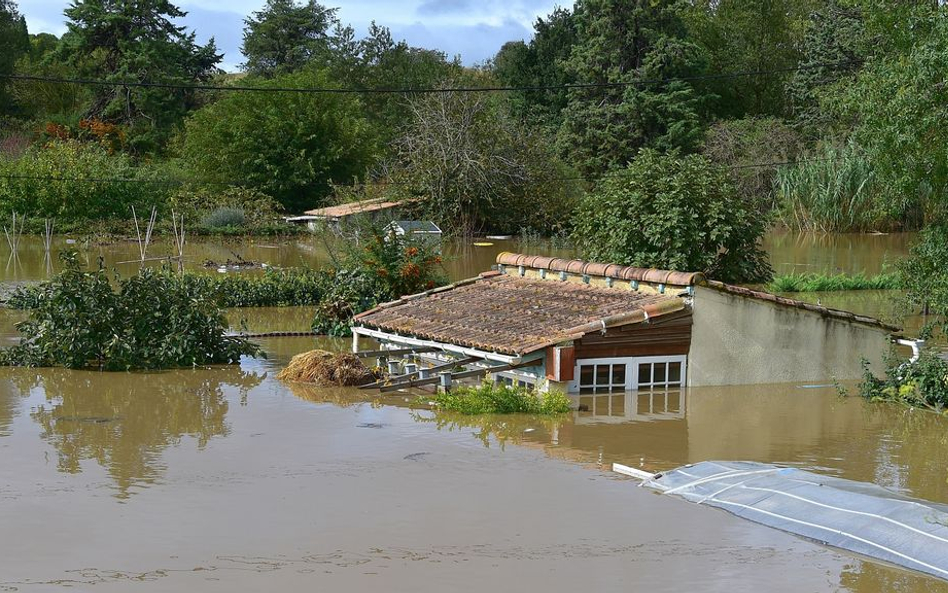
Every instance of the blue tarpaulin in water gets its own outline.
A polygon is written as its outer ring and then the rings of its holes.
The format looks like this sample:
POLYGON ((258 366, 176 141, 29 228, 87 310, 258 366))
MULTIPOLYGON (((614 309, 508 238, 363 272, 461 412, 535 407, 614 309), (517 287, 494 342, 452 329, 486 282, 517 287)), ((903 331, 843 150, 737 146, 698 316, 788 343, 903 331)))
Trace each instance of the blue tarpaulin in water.
POLYGON ((822 475, 800 469, 753 462, 716 462, 708 461, 657 474, 641 485, 696 503, 720 508, 740 517, 838 548, 948 580, 948 506, 907 497, 876 485, 822 475))

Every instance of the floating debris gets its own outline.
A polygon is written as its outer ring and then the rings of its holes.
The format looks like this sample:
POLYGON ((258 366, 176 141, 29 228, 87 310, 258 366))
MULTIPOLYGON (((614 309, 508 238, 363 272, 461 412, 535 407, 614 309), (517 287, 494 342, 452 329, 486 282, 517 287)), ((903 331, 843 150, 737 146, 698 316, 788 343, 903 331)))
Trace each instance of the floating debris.
POLYGON ((335 354, 324 350, 314 350, 294 356, 288 366, 281 371, 278 376, 279 380, 312 383, 325 386, 358 386, 373 382, 377 379, 376 375, 364 365, 358 357, 350 353, 335 354))

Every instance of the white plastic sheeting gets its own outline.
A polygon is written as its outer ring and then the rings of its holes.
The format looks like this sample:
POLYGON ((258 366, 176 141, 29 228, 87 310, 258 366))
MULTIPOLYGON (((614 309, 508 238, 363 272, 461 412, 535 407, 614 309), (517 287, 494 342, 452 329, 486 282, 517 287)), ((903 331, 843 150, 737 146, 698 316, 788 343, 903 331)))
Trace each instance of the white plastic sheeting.
POLYGON ((652 476, 641 485, 696 503, 720 508, 741 517, 831 546, 948 580, 948 506, 906 497, 876 485, 821 475, 799 469, 752 462, 713 462, 709 461, 683 467, 652 476))

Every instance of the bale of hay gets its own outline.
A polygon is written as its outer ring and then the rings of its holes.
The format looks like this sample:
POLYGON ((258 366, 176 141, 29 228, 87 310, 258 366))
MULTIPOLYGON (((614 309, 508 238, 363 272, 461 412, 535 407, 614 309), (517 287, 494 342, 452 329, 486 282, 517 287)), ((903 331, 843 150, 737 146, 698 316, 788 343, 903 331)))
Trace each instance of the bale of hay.
POLYGON ((287 367, 279 373, 278 378, 284 381, 311 383, 323 386, 358 386, 373 382, 376 378, 373 372, 365 366, 357 356, 349 353, 334 354, 323 350, 314 350, 294 356, 287 367))

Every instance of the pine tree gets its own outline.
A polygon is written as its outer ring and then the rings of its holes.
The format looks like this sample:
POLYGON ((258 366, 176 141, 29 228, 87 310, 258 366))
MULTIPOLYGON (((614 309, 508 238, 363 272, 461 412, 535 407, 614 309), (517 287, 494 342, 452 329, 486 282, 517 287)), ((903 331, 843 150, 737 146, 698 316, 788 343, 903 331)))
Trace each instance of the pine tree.
MULTIPOLYGON (((68 28, 58 48, 58 58, 68 62, 82 75, 108 81, 190 85, 205 82, 218 72, 216 65, 222 60, 212 39, 203 47, 196 42, 194 33, 172 22, 187 15, 167 0, 76 0, 65 12, 68 28)), ((160 150, 174 129, 188 113, 199 105, 199 94, 193 90, 144 87, 100 86, 95 91, 95 97, 86 116, 126 126, 128 133, 128 149, 138 153, 160 150)))
POLYGON ((596 177, 613 168, 625 167, 642 147, 694 149, 701 141, 703 129, 701 112, 706 98, 687 81, 675 81, 655 84, 654 80, 692 76, 706 71, 707 63, 701 48, 686 39, 679 2, 656 2, 652 0, 581 0, 576 7, 578 41, 565 65, 577 83, 603 86, 572 89, 559 133, 561 147, 586 176, 596 177))

